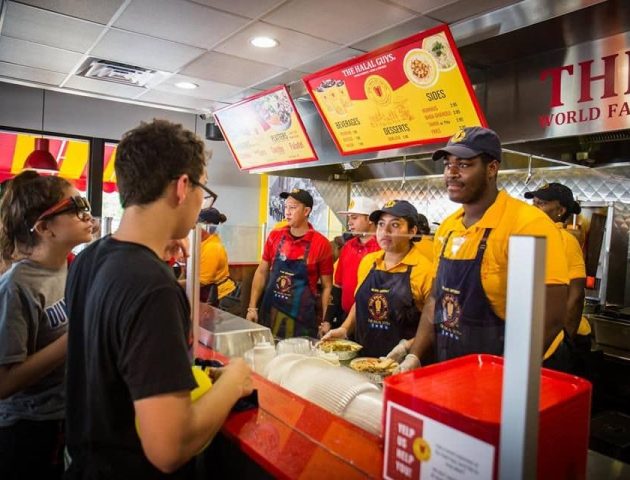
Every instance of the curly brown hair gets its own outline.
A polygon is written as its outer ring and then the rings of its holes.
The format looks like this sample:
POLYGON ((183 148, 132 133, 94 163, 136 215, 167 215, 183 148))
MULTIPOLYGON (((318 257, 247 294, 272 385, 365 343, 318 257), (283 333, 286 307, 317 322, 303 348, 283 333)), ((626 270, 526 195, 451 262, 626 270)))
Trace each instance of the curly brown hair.
POLYGON ((5 188, 0 203, 0 258, 7 263, 11 262, 17 253, 28 256, 32 250, 40 241, 38 235, 30 231, 39 216, 46 210, 62 200, 68 188, 73 187, 67 180, 54 176, 41 176, 35 171, 27 170, 14 177, 5 188))
POLYGON ((204 172, 206 161, 203 141, 191 131, 184 129, 182 125, 155 118, 151 123, 144 123, 125 134, 117 149, 115 164, 116 179, 123 209, 135 205, 143 205, 153 202, 162 196, 168 184, 182 174, 187 174, 193 181, 199 181, 204 172))

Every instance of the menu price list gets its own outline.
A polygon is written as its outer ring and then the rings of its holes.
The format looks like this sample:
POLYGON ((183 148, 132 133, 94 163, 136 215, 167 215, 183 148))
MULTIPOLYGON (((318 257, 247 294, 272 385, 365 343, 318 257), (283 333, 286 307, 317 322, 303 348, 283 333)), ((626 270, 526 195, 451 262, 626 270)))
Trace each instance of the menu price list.
POLYGON ((442 141, 466 126, 485 125, 485 121, 466 75, 447 27, 442 26, 398 42, 373 53, 305 77, 304 81, 341 153, 348 154, 442 141))

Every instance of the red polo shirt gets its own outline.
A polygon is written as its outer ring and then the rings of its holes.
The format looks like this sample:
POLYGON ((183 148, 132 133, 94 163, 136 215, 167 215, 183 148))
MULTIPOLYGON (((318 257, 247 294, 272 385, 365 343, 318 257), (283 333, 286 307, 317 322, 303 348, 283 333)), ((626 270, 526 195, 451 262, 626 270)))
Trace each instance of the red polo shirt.
POLYGON ((332 249, 328 240, 321 234, 313 229, 312 225, 309 224, 309 229, 306 234, 298 238, 293 237, 290 233, 290 227, 286 227, 271 231, 267 239, 263 252, 262 259, 270 263, 270 268, 273 268, 273 264, 282 236, 286 237, 282 247, 282 253, 289 259, 293 260, 303 258, 307 246, 310 242, 310 248, 307 260, 307 268, 310 288, 314 295, 317 291, 317 283, 320 277, 324 275, 332 275, 333 271, 333 264, 332 249))
POLYGON ((357 285, 357 272, 362 258, 369 253, 380 250, 380 248, 374 235, 365 244, 361 243, 359 237, 355 237, 348 241, 341 249, 333 283, 342 288, 342 309, 347 314, 350 310, 354 302, 354 296, 357 285))

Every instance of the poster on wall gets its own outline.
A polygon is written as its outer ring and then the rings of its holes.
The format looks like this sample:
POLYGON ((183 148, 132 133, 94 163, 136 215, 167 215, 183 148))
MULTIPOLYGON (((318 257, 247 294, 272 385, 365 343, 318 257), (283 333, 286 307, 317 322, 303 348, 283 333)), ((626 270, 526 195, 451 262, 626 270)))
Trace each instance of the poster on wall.
POLYGON ((308 191, 313 198, 313 209, 309 217, 309 221, 313 226, 314 229, 327 236, 329 210, 326 203, 319 193, 314 187, 311 180, 302 178, 297 178, 273 176, 269 176, 269 195, 267 221, 267 225, 271 228, 284 219, 284 200, 279 197, 280 193, 285 192, 289 192, 294 189, 302 189, 308 191))
POLYGON ((345 155, 445 141, 463 127, 487 125, 448 27, 443 25, 384 47, 378 50, 307 76, 303 80, 341 154, 345 155))
POLYGON ((215 112, 214 117, 221 130, 239 169, 244 170, 282 165, 290 165, 317 160, 317 156, 294 104, 285 86, 280 86, 243 100, 215 112))

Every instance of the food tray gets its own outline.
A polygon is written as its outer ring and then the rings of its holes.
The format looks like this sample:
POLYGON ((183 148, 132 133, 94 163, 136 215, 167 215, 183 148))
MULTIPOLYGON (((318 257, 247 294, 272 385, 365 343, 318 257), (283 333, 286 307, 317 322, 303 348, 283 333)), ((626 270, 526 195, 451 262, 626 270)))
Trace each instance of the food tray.
POLYGON ((356 357, 358 353, 363 347, 358 343, 345 339, 331 339, 329 340, 322 341, 317 344, 318 350, 328 353, 334 353, 340 361, 347 361, 356 357))
POLYGON ((392 374, 399 365, 398 363, 393 361, 387 368, 380 369, 378 366, 387 362, 374 357, 360 357, 354 359, 350 362, 349 367, 365 376, 373 382, 378 384, 382 384, 384 378, 392 374), (360 364, 367 364, 374 364, 374 368, 362 370, 359 367, 360 364))

